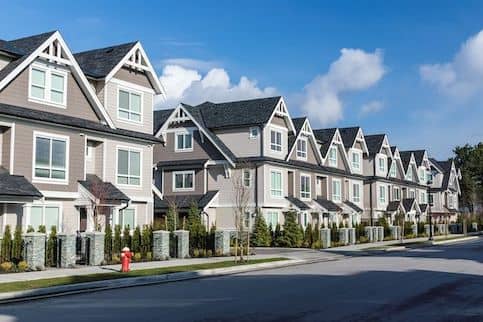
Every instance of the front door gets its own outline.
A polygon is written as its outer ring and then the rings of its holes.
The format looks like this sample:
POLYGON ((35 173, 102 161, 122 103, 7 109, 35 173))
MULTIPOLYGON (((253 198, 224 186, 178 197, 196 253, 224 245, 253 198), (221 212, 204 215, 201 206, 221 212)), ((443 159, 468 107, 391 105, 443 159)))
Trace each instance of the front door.
POLYGON ((85 232, 87 229, 87 212, 86 208, 83 208, 83 207, 79 209, 79 231, 81 232, 85 232))

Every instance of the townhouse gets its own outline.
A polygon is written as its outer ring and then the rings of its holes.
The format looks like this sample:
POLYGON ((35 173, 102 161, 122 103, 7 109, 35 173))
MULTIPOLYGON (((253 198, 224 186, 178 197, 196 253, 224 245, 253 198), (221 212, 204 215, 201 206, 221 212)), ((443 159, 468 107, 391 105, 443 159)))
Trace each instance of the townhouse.
POLYGON ((48 231, 53 226, 62 232, 90 231, 104 227, 107 222, 131 227, 151 223, 153 211, 152 182, 152 162, 153 146, 160 141, 152 135, 154 96, 164 92, 140 42, 135 42, 73 54, 58 31, 13 40, 0 40, 0 231, 6 226, 38 229, 42 224, 48 231))
POLYGON ((431 170, 432 182, 430 189, 431 197, 433 204, 431 208, 431 212, 436 221, 442 223, 455 221, 458 213, 459 205, 458 197, 461 193, 459 182, 461 178, 461 174, 460 170, 456 168, 453 161, 438 161, 431 158, 429 162, 431 170))

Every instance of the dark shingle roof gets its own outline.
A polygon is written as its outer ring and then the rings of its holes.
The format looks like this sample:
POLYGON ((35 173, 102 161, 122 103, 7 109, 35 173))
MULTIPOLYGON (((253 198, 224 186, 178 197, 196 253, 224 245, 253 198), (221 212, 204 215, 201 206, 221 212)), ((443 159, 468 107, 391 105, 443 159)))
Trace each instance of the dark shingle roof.
POLYGON ((346 149, 348 149, 352 147, 356 139, 360 127, 349 127, 345 128, 339 128, 339 132, 341 136, 344 145, 346 149))
POLYGON ((397 147, 395 146, 391 146, 390 149, 391 149, 391 153, 394 154, 396 151, 397 147))
POLYGON ((152 135, 139 132, 121 129, 113 129, 106 125, 97 122, 79 118, 43 111, 34 110, 27 108, 5 104, 0 103, 0 114, 5 115, 55 124, 68 126, 106 133, 148 141, 155 143, 161 142, 162 141, 152 135))
POLYGON ((292 118, 292 122, 295 128, 296 133, 299 133, 299 130, 300 132, 303 126, 303 125, 307 119, 307 117, 301 117, 297 118, 292 118))
POLYGON ((317 140, 321 146, 320 150, 323 158, 324 156, 324 159, 328 151, 333 138, 335 134, 337 129, 335 128, 330 128, 328 129, 321 129, 313 130, 314 135, 317 140))
POLYGON ((358 206, 352 202, 347 200, 348 201, 344 201, 344 205, 345 204, 357 212, 361 213, 362 211, 363 213, 363 209, 362 209, 358 206))
POLYGON ((28 181, 24 176, 16 175, 12 175, 4 168, 0 166, 0 196, 13 197, 28 197, 39 198, 43 197, 39 190, 28 181))
POLYGON ((414 203, 415 203, 415 198, 406 198, 402 200, 402 203, 403 207, 407 213, 408 212, 411 211, 412 208, 414 203))
POLYGON ((86 174, 86 180, 79 180, 78 182, 95 197, 101 199, 101 203, 105 203, 119 201, 117 202, 127 201, 131 199, 127 196, 113 184, 109 182, 105 182, 101 180, 98 176, 91 174, 86 174))
POLYGON ((399 151, 400 155, 401 161, 404 167, 404 171, 407 172, 408 170, 409 165, 411 160, 412 151, 399 151))
POLYGON ((431 162, 435 169, 439 170, 440 172, 444 173, 444 169, 439 165, 439 161, 437 161, 437 160, 433 158, 429 158, 430 163, 431 162))
POLYGON ((318 198, 314 200, 316 202, 328 211, 332 212, 339 212, 343 209, 336 204, 333 201, 322 198, 318 198))
POLYGON ((284 198, 288 199, 287 200, 300 210, 306 210, 311 209, 308 205, 299 199, 292 196, 288 196, 284 198))
POLYGON ((445 161, 437 161, 437 162, 439 166, 443 171, 442 189, 446 190, 447 189, 448 189, 451 172, 453 161, 449 160, 445 161))
POLYGON ((398 210, 400 206, 401 202, 399 201, 390 201, 387 206, 386 211, 390 212, 394 212, 398 210))
POLYGON ((369 154, 374 155, 378 153, 381 149, 385 136, 384 134, 376 134, 374 135, 365 135, 365 139, 369 154))
POLYGON ((191 168, 195 169, 203 168, 204 164, 209 160, 207 159, 187 159, 183 160, 167 160, 159 161, 157 164, 158 167, 178 167, 178 166, 182 167, 187 166, 191 166, 191 168))
POLYGON ((86 75, 95 78, 103 78, 109 74, 114 68, 138 42, 131 42, 128 43, 97 49, 76 53, 74 56, 82 70, 86 75))
POLYGON ((154 125, 154 130, 153 134, 155 135, 159 130, 162 126, 167 120, 174 110, 175 109, 165 109, 163 110, 156 110, 153 112, 154 116, 154 121, 153 119, 154 125))
POLYGON ((426 212, 427 208, 428 208, 428 204, 419 204, 419 205, 421 212, 426 212))
POLYGON ((206 207, 217 194, 218 190, 215 191, 209 191, 203 195, 185 195, 167 196, 163 199, 161 199, 155 195, 154 208, 158 210, 164 210, 169 208, 170 201, 174 201, 179 209, 189 209, 194 201, 200 209, 206 207))
POLYGON ((421 166, 422 164, 425 152, 425 150, 412 150, 414 151, 409 151, 407 152, 412 152, 414 156, 417 166, 421 166))

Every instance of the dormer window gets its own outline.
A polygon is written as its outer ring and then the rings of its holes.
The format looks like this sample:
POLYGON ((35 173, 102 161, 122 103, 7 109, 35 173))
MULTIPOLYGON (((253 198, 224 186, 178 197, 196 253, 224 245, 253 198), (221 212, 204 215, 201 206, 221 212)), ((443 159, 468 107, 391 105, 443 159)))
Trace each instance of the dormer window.
POLYGON ((412 170, 410 169, 407 174, 406 179, 410 181, 414 180, 413 179, 412 170))
POLYGON ((300 159, 306 160, 307 158, 307 140, 304 138, 300 138, 297 142, 297 149, 296 154, 297 152, 297 158, 300 159))
POLYGON ((188 132, 182 131, 184 132, 179 132, 175 133, 175 152, 186 152, 193 151, 193 136, 192 132, 188 132))
POLYGON ((380 157, 378 160, 378 164, 379 170, 382 174, 385 174, 386 172, 386 159, 384 157, 380 157))
POLYGON ((329 165, 334 167, 337 166, 337 148, 336 146, 332 146, 329 150, 329 165))
POLYGON ((419 181, 422 183, 426 183, 424 182, 425 178, 425 172, 424 168, 420 168, 419 171, 419 181))
POLYGON ((361 169, 361 153, 356 151, 353 151, 352 154, 352 166, 353 170, 358 171, 362 170, 361 169))
POLYGON ((141 93, 135 92, 125 89, 119 89, 118 94, 118 115, 119 119, 132 122, 140 123, 141 121, 142 101, 142 97, 141 93))
POLYGON ((389 176, 393 178, 396 177, 396 167, 395 160, 394 160, 391 165, 390 172, 389 171, 389 176))
POLYGON ((66 107, 66 98, 67 76, 66 72, 38 65, 33 65, 30 71, 29 92, 29 99, 36 102, 62 107, 66 107))
POLYGON ((272 151, 281 152, 282 150, 282 132, 274 130, 271 130, 271 141, 270 147, 272 151))

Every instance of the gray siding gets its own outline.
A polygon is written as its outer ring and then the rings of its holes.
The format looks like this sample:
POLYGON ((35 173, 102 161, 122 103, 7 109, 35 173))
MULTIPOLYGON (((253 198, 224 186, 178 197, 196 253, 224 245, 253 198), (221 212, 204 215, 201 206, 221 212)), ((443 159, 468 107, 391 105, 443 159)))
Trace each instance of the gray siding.
POLYGON ((114 76, 114 78, 115 78, 144 87, 153 89, 153 88, 149 79, 144 72, 140 72, 130 69, 122 67, 114 76))
POLYGON ((261 150, 261 130, 259 127, 259 134, 257 138, 250 138, 249 127, 244 128, 230 129, 216 130, 215 133, 224 144, 238 157, 247 157, 260 156, 261 150))
MULTIPOLYGON (((204 169, 195 169, 195 178, 194 191, 184 191, 178 192, 180 191, 174 192, 173 189, 173 172, 180 171, 185 171, 183 170, 164 170, 164 188, 163 192, 165 196, 174 195, 200 195, 205 193, 204 190, 205 181, 204 174, 204 169)), ((187 172, 190 169, 186 169, 187 172)))

